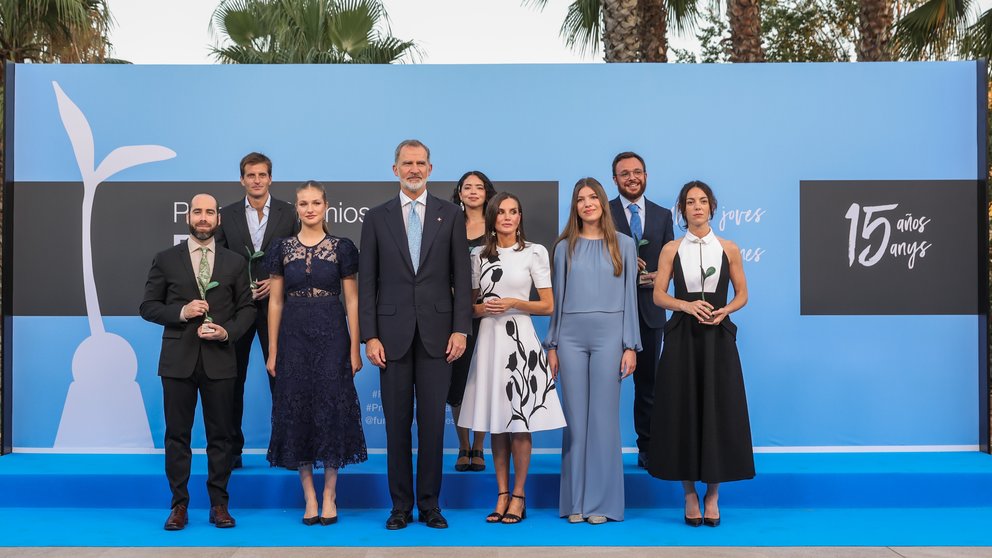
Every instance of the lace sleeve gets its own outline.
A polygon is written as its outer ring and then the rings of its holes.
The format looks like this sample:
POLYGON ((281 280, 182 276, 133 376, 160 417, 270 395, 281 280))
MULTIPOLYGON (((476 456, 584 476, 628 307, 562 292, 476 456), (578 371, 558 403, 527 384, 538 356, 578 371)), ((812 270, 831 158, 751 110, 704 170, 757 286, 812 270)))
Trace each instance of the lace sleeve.
POLYGON ((337 247, 340 276, 343 278, 355 275, 358 271, 359 259, 359 253, 357 248, 353 242, 348 238, 340 237, 337 247))
POLYGON ((271 276, 284 276, 284 260, 283 253, 284 239, 275 239, 270 245, 269 249, 266 253, 265 258, 265 267, 271 276))

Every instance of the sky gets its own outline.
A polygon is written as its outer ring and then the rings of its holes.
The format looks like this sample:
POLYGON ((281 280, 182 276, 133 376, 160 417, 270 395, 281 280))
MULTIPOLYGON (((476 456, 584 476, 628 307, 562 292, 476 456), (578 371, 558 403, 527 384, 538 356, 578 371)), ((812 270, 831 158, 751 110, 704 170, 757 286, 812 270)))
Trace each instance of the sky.
MULTIPOLYGON (((548 0, 544 11, 523 5, 522 0, 384 0, 393 35, 401 39, 414 39, 424 55, 417 62, 437 64, 540 63, 586 63, 601 62, 602 54, 582 54, 566 47, 558 32, 570 0, 548 0)), ((220 0, 109 0, 109 6, 117 24, 111 36, 115 57, 141 64, 213 64, 208 47, 219 40, 208 31, 211 16, 220 0)))

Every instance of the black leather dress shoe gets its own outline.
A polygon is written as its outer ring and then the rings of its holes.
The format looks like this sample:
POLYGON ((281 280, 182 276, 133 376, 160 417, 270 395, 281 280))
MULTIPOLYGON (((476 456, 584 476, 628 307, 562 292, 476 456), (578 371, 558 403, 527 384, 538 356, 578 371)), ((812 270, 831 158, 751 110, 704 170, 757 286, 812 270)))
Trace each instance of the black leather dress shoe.
POLYGON ((648 456, 647 452, 639 452, 638 454, 637 463, 638 467, 645 469, 649 468, 648 467, 648 456))
POLYGON ((405 528, 412 520, 412 514, 409 512, 405 512, 397 510, 392 510, 388 519, 387 520, 385 525, 388 530, 397 530, 405 528))
POLYGON ((418 521, 426 524, 427 528, 444 529, 448 528, 448 523, 441 513, 440 508, 435 508, 426 511, 422 510, 419 513, 418 521))
POLYGON ((226 505, 212 506, 209 513, 209 522, 219 528, 233 528, 236 524, 235 520, 229 513, 226 505))
POLYGON ((188 521, 187 506, 185 505, 177 505, 172 509, 168 518, 164 525, 164 530, 175 531, 184 529, 188 521))

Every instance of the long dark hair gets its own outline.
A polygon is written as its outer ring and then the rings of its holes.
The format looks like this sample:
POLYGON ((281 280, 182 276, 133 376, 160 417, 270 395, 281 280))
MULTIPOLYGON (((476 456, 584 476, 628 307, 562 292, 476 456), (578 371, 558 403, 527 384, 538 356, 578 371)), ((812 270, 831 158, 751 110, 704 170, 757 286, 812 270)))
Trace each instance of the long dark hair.
POLYGON ((579 180, 574 187, 570 202, 571 206, 565 227, 555 243, 555 247, 563 241, 567 241, 567 257, 569 262, 582 229, 582 222, 578 214, 577 205, 578 194, 582 188, 589 187, 598 197, 602 208, 602 212, 599 225, 603 233, 604 247, 606 251, 606 256, 611 260, 615 276, 619 277, 623 271, 623 258, 619 248, 616 228, 611 215, 610 205, 603 186, 594 178, 587 177, 579 180))
POLYGON ((526 240, 524 229, 523 212, 522 205, 519 198, 513 194, 505 191, 496 194, 492 199, 485 213, 485 243, 480 254, 482 258, 488 258, 498 255, 498 239, 495 230, 495 223, 498 216, 500 206, 502 202, 508 199, 514 200, 517 204, 520 217, 519 224, 517 230, 517 245, 514 251, 521 251, 525 248, 526 240))
POLYGON ((680 228, 687 231, 688 223, 685 213, 685 207, 688 192, 693 188, 700 188, 708 198, 710 211, 711 221, 717 208, 717 200, 710 186, 701 181, 695 180, 685 184, 680 191, 678 196, 676 210, 676 219, 680 228))
MULTIPOLYGON (((321 183, 314 180, 308 180, 296 188, 296 194, 306 189, 314 189, 319 191, 326 206, 328 203, 325 187, 321 183)), ((325 233, 326 234, 330 234, 329 226, 326 220, 326 207, 325 209, 325 213, 322 222, 322 227, 325 233)))
POLYGON ((465 173, 458 181, 454 189, 451 200, 455 204, 461 206, 460 192, 466 180, 471 176, 477 176, 483 183, 485 191, 485 198, 482 209, 485 215, 489 203, 497 193, 492 181, 482 172, 477 170, 473 170, 465 173))

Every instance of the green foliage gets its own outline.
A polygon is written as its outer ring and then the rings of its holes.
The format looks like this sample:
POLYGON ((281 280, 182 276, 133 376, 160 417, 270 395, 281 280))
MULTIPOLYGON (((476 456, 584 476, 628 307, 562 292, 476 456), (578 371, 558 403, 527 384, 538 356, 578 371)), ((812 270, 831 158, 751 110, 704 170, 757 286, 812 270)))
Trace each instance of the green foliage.
MULTIPOLYGON (((767 62, 820 62, 851 61, 855 60, 855 48, 858 8, 857 0, 765 0, 761 4, 762 46, 767 62)), ((702 14, 702 23, 695 34, 700 44, 699 54, 695 55, 689 51, 675 50, 676 60, 680 62, 724 63, 730 61, 731 50, 729 22, 712 4, 702 14)))
POLYGON ((381 0, 223 0, 213 14, 211 28, 225 38, 224 45, 212 47, 214 58, 223 63, 261 64, 280 63, 351 63, 384 64, 400 61, 403 57, 417 54, 414 42, 401 40, 389 35, 387 26, 387 15, 381 0))

